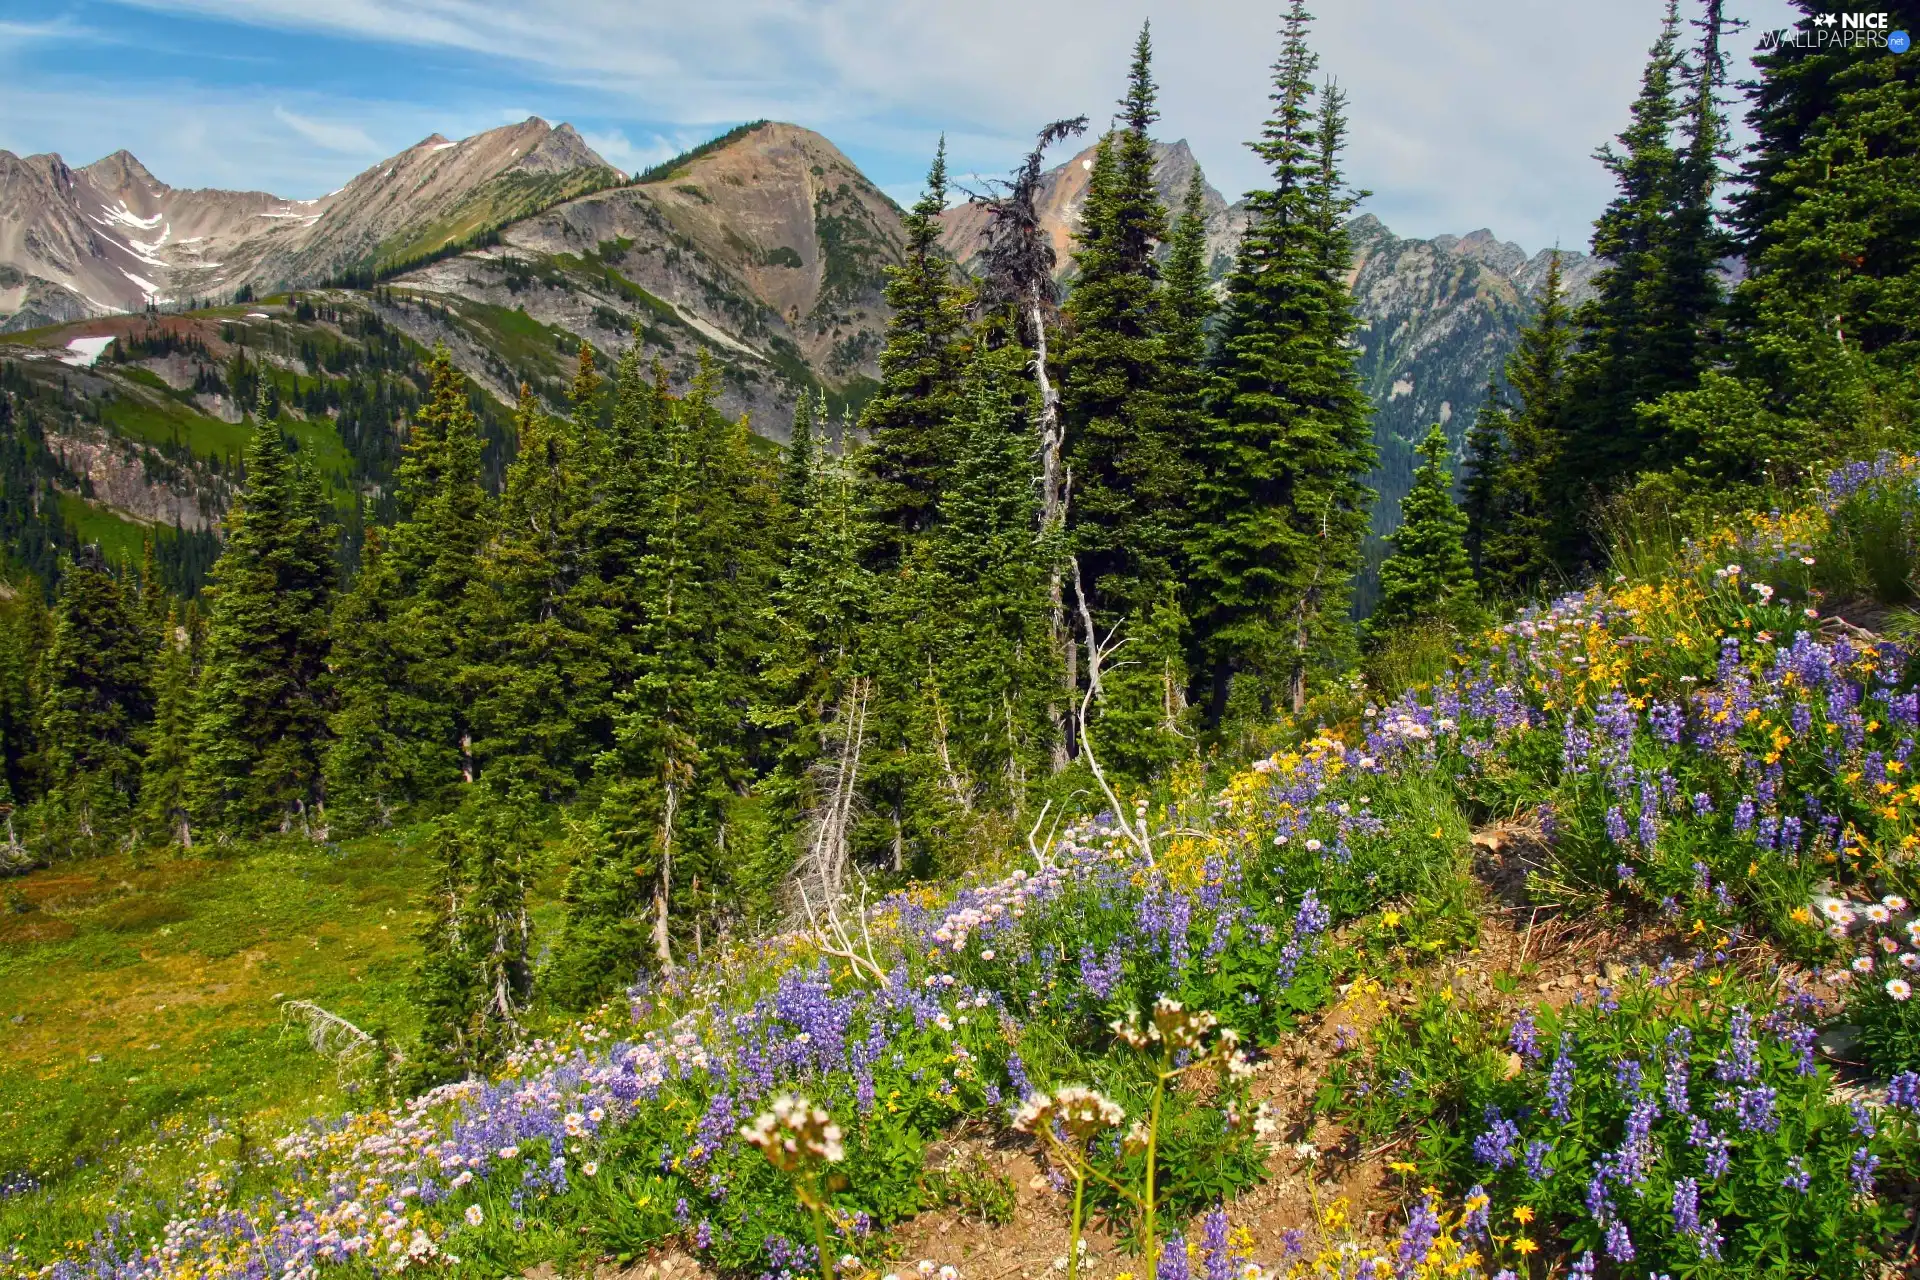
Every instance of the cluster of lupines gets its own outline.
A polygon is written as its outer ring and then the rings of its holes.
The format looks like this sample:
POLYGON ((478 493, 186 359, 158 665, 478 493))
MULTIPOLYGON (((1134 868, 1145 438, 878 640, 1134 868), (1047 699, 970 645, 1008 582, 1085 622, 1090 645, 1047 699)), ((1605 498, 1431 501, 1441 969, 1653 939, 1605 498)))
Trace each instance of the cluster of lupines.
POLYGON ((635 995, 636 1031, 626 1038, 593 1023, 520 1050, 499 1080, 448 1085, 391 1111, 353 1114, 298 1129, 274 1146, 280 1194, 252 1205, 177 1214, 144 1243, 127 1227, 93 1257, 60 1260, 59 1280, 221 1280, 232 1275, 302 1276, 342 1264, 388 1272, 464 1258, 488 1268, 510 1264, 538 1233, 583 1225, 612 1253, 676 1234, 722 1267, 799 1275, 818 1264, 801 1216, 790 1211, 739 1130, 782 1091, 804 1087, 846 1121, 845 1148, 856 1189, 835 1199, 834 1229, 853 1236, 917 1207, 916 1169, 881 1168, 880 1150, 905 1134, 922 1143, 966 1115, 1005 1117, 1033 1087, 1017 1049, 1025 1025, 1054 1022, 1091 1053, 1107 1045, 1109 1013, 1159 997, 1216 1007, 1247 1034, 1263 1035, 1329 994, 1318 945, 1332 923, 1387 896, 1406 874, 1406 851, 1357 789, 1381 787, 1377 766, 1330 738, 1242 773, 1218 797, 1190 797, 1180 835, 1163 829, 1156 856, 1144 858, 1097 821, 1069 829, 1046 865, 940 899, 906 892, 876 905, 869 923, 889 969, 885 982, 866 982, 822 959, 806 938, 781 938, 748 963, 731 954, 635 995))
POLYGON ((1421 1150, 1404 1171, 1487 1194, 1502 1208, 1521 1209, 1573 1252, 1589 1251, 1637 1274, 1725 1265, 1738 1272, 1813 1269, 1836 1275, 1860 1270, 1901 1219, 1874 1191, 1882 1167, 1911 1168, 1918 1148, 1913 1091, 1896 1084, 1882 1106, 1836 1100, 1829 1073, 1815 1061, 1814 997, 1798 991, 1771 1008, 1719 966, 1683 964, 1644 974, 1562 1010, 1523 1011, 1503 1028, 1463 1000, 1430 1000, 1405 1021, 1380 1028, 1371 1060, 1353 1059, 1341 1073, 1354 1114, 1371 1131, 1419 1129, 1421 1150))

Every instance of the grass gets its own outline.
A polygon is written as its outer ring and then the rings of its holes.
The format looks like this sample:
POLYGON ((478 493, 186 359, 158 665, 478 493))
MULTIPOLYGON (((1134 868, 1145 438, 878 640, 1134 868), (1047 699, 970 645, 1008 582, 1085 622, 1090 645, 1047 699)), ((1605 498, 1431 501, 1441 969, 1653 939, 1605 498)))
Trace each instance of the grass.
POLYGON ((145 539, 156 534, 155 528, 125 518, 76 494, 58 494, 61 519, 80 542, 97 544, 110 562, 136 564, 140 563, 145 539))
POLYGON ((198 1128, 217 1116, 223 1130, 272 1138, 309 1114, 336 1113, 351 1104, 334 1068, 283 1021, 282 1000, 308 999, 366 1029, 383 1028, 403 1042, 414 1029, 406 994, 415 947, 416 899, 429 862, 417 828, 339 845, 276 840, 223 856, 147 861, 118 856, 39 871, 0 886, 0 1180, 27 1173, 59 1189, 58 1196, 0 1199, 0 1240, 36 1250, 87 1232, 108 1213, 125 1168, 145 1161, 140 1148, 149 1138, 198 1128))

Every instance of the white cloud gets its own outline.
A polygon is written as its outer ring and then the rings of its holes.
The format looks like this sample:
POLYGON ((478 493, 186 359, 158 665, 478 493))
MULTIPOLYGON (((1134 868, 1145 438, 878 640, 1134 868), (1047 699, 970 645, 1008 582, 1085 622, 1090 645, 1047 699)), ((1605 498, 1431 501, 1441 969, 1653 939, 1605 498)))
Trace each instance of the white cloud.
MULTIPOLYGON (((1262 179, 1260 164, 1243 146, 1265 117, 1282 0, 700 0, 328 0, 131 0, 151 9, 221 17, 238 23, 471 53, 514 69, 516 99, 543 81, 553 92, 541 114, 586 119, 613 157, 633 126, 692 136, 757 116, 797 121, 829 135, 890 189, 910 183, 944 129, 955 171, 1010 169, 1038 124, 1082 111, 1103 122, 1120 93, 1132 36, 1143 17, 1153 17, 1165 138, 1187 137, 1215 185, 1231 198, 1262 179)), ((1328 0, 1313 35, 1323 67, 1349 90, 1353 129, 1348 165, 1353 182, 1376 192, 1368 207, 1404 235, 1488 227, 1531 248, 1553 241, 1580 246, 1610 189, 1591 152, 1621 128, 1663 6, 1660 0, 1614 0, 1605 6, 1550 0, 1328 0)), ((1791 19, 1789 0, 1732 0, 1728 7, 1763 29, 1791 19)), ((431 124, 453 137, 449 120, 431 124)))
POLYGON ((301 116, 276 105, 272 111, 275 118, 314 145, 339 153, 375 156, 385 155, 385 149, 359 126, 301 116))
POLYGON ((636 144, 627 137, 625 131, 616 128, 606 131, 583 131, 582 136, 588 145, 605 160, 623 170, 632 173, 669 159, 694 145, 697 140, 675 141, 657 134, 645 143, 636 144))

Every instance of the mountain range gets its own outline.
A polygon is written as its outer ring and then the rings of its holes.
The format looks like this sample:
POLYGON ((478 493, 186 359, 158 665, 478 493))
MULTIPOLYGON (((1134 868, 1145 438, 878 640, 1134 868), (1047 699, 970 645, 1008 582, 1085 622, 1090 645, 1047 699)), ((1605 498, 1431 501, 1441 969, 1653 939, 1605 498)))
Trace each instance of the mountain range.
MULTIPOLYGON (((124 150, 77 170, 55 155, 0 155, 0 358, 29 382, 61 378, 69 396, 41 398, 59 488, 107 519, 191 526, 212 517, 226 500, 218 441, 241 412, 222 375, 240 349, 285 372, 318 430, 340 422, 340 390, 319 385, 348 376, 355 359, 321 352, 365 347, 369 334, 396 333, 414 356, 439 341, 488 399, 510 405, 522 384, 559 403, 580 341, 615 359, 636 342, 683 384, 703 351, 722 369, 722 404, 780 440, 800 395, 825 394, 838 412, 852 412, 873 386, 886 322, 883 281, 904 247, 903 212, 825 137, 789 123, 755 122, 633 178, 605 163, 570 126, 533 119, 454 142, 432 135, 315 200, 167 186, 124 150), (157 327, 174 336, 140 349, 158 353, 129 361, 130 340, 157 327), (109 337, 122 337, 119 361, 87 360, 109 337)), ((1405 240, 1365 214, 1351 223, 1359 367, 1375 406, 1377 534, 1392 528, 1416 441, 1437 420, 1458 443, 1487 383, 1534 309, 1549 254, 1528 253, 1488 232, 1405 240)), ((1072 242, 1092 165, 1091 146, 1045 174, 1039 200, 1064 289, 1072 288, 1072 242)), ((1247 218, 1244 203, 1230 203, 1202 178, 1213 274, 1224 278, 1247 218)), ((347 442, 364 465, 340 467, 341 487, 378 499, 392 440, 347 442)), ((1184 141, 1159 144, 1157 176, 1164 201, 1176 209, 1200 164, 1184 141)), ((943 214, 943 244, 963 267, 977 252, 985 211, 968 201, 943 214)), ((1576 300, 1600 264, 1581 254, 1563 254, 1563 273, 1576 300)), ((384 426, 399 435, 402 411, 384 426)))

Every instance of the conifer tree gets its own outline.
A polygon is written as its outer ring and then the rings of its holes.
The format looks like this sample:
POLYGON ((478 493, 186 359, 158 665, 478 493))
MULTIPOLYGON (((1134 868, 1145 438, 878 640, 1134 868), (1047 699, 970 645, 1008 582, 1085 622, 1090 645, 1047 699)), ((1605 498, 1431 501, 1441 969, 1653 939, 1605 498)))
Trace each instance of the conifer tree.
MULTIPOLYGON (((1920 218, 1920 141, 1910 124, 1920 111, 1920 81, 1912 56, 1893 56, 1868 43, 1810 48, 1785 42, 1756 58, 1761 77, 1749 87, 1749 123, 1755 134, 1733 202, 1733 219, 1747 271, 1728 307, 1726 366, 1706 371, 1697 390, 1673 393, 1644 413, 1650 425, 1670 433, 1687 451, 1685 469, 1704 498, 1723 503, 1756 501, 1755 490, 1794 484, 1826 460, 1905 446, 1920 416, 1910 371, 1920 354, 1919 251, 1912 229, 1920 218)), ((1908 1, 1886 5, 1894 29, 1920 27, 1920 7, 1908 1)), ((1829 3, 1801 3, 1803 32, 1812 33, 1811 18, 1839 11, 1829 3)))
POLYGON ((1216 310, 1207 256, 1207 229, 1202 180, 1197 168, 1191 177, 1175 227, 1166 264, 1159 319, 1164 356, 1162 392, 1169 432, 1179 450, 1189 485, 1192 477, 1191 452, 1202 430, 1208 367, 1208 326, 1216 310))
POLYGON ((977 799, 1015 814, 1024 806, 1029 782, 1044 771, 1053 746, 1049 708, 1058 679, 1048 638, 1048 554, 1036 529, 1037 501, 1031 478, 1032 439, 1014 394, 1024 375, 1014 350, 977 351, 963 376, 960 417, 956 423, 960 452, 927 564, 936 615, 928 642, 938 650, 922 701, 939 764, 939 788, 946 803, 970 810, 977 799))
POLYGON ((1163 396, 1168 370, 1160 313, 1162 303, 1156 250, 1168 237, 1167 219, 1157 191, 1151 126, 1157 118, 1149 28, 1143 25, 1136 44, 1119 126, 1099 142, 1081 217, 1073 289, 1065 305, 1066 334, 1059 362, 1062 415, 1074 479, 1069 534, 1098 618, 1111 622, 1150 604, 1177 575, 1179 518, 1184 506, 1186 476, 1163 396))
POLYGON ((192 737, 187 804, 196 824, 223 835, 244 835, 310 823, 323 799, 320 764, 330 700, 328 611, 335 582, 334 527, 317 482, 290 454, 287 442, 273 422, 260 422, 245 455, 246 484, 227 516, 227 540, 207 590, 212 606, 203 679, 192 737))
POLYGON ((744 711, 758 700, 757 661, 765 633, 757 624, 768 591, 775 478, 754 459, 745 419, 728 421, 717 412, 718 370, 705 358, 692 387, 665 422, 647 498, 647 547, 638 571, 639 597, 647 606, 635 642, 633 683, 620 694, 612 744, 595 762, 603 800, 576 834, 577 856, 566 890, 567 913, 551 982, 558 1000, 579 1005, 632 977, 646 960, 664 972, 675 967, 675 897, 699 879, 714 883, 728 802, 745 775, 744 711))
POLYGON ((593 758, 604 746, 611 713, 611 661, 600 616, 580 586, 587 555, 588 483, 580 434, 542 411, 530 390, 523 386, 516 421, 518 445, 480 562, 471 598, 476 635, 483 640, 467 678, 475 688, 476 753, 482 774, 502 794, 525 788, 545 802, 571 795, 589 775, 593 758))
POLYGON ((1415 471, 1411 488, 1401 504, 1401 524, 1389 538, 1393 549, 1380 569, 1381 601, 1368 623, 1376 635, 1391 628, 1437 622, 1460 628, 1470 625, 1477 615, 1477 598, 1466 541, 1468 518, 1453 501, 1453 480, 1445 460, 1448 445, 1443 428, 1435 423, 1416 453, 1422 461, 1415 471))
POLYGON ((1283 51, 1275 69, 1275 112, 1254 148, 1271 168, 1273 186, 1249 194, 1250 221, 1233 270, 1209 419, 1195 450, 1202 470, 1196 481, 1191 555, 1196 626, 1214 684, 1209 718, 1219 719, 1234 671, 1250 671, 1302 704, 1312 642, 1339 643, 1347 579, 1357 564, 1370 494, 1361 481, 1372 463, 1367 411, 1346 341, 1353 323, 1338 235, 1329 232, 1350 198, 1340 185, 1336 158, 1343 128, 1338 94, 1324 94, 1316 117, 1305 3, 1295 0, 1287 16, 1283 51))
POLYGON ((139 820, 147 840, 160 840, 185 851, 192 849, 192 831, 189 817, 187 784, 196 687, 195 643, 189 627, 183 625, 178 611, 170 608, 163 621, 154 678, 155 711, 142 768, 139 820))
POLYGON ((1503 533, 1511 510, 1509 440, 1512 414, 1491 377, 1483 401, 1466 438, 1465 474, 1461 485, 1462 509, 1466 519, 1465 544, 1471 569, 1476 583, 1487 582, 1487 549, 1503 533))
POLYGON ((944 137, 928 174, 926 189, 905 220, 906 241, 901 266, 889 269, 885 296, 892 313, 880 359, 881 385, 863 409, 859 425, 869 444, 861 456, 862 467, 871 484, 873 520, 888 536, 876 540, 875 553, 891 563, 903 554, 907 541, 930 526, 953 451, 949 430, 960 359, 958 348, 964 322, 961 294, 950 261, 938 243, 947 188, 944 137))
POLYGON ((780 492, 782 506, 790 512, 803 512, 808 505, 807 487, 814 473, 815 456, 819 446, 816 440, 816 421, 824 425, 824 413, 817 415, 813 403, 803 390, 797 399, 789 443, 783 455, 780 492))
POLYGON ((461 812, 436 821, 430 836, 433 866, 411 995, 422 1020, 422 1036, 410 1069, 414 1088, 485 1071, 498 1064, 520 1037, 523 1016, 532 993, 531 920, 528 908, 528 850, 535 838, 523 802, 479 788, 461 812))
POLYGON ((341 604, 334 657, 338 702, 327 766, 328 785, 342 826, 351 831, 384 821, 394 809, 412 802, 445 800, 456 785, 473 778, 471 717, 463 678, 471 627, 465 611, 485 528, 485 493, 480 483, 481 434, 462 379, 443 346, 429 360, 430 396, 416 417, 394 481, 398 519, 384 535, 370 532, 362 571, 341 604))
MULTIPOLYGON (((1697 255, 1711 250, 1710 172, 1718 156, 1704 153, 1692 173, 1673 136, 1683 116, 1678 95, 1683 68, 1678 46, 1677 0, 1670 0, 1659 37, 1651 49, 1628 127, 1618 138, 1620 149, 1604 148, 1596 155, 1616 181, 1617 194, 1595 223, 1591 250, 1609 264, 1593 279, 1594 296, 1577 311, 1578 344, 1569 371, 1576 388, 1570 399, 1562 480, 1572 513, 1556 556, 1568 571, 1588 563, 1598 552, 1595 515, 1599 502, 1639 472, 1660 469, 1677 459, 1672 440, 1652 435, 1636 407, 1670 391, 1685 390, 1697 379, 1700 330, 1712 299, 1711 262, 1692 262, 1687 269, 1709 274, 1683 283, 1674 272, 1678 212, 1688 200, 1695 202, 1688 226, 1696 238, 1689 251, 1697 255)), ((1708 110, 1700 146, 1713 149, 1717 135, 1708 110)))
POLYGON ((51 646, 47 654, 39 729, 47 780, 43 822, 58 852, 98 853, 125 832, 139 794, 141 743, 153 712, 149 646, 126 587, 109 569, 97 546, 86 546, 61 575, 51 646))
POLYGON ((1521 335, 1506 365, 1506 379, 1518 400, 1506 425, 1508 440, 1508 507, 1505 520, 1492 531, 1482 551, 1485 581, 1495 594, 1521 596, 1552 579, 1558 559, 1572 539, 1573 493, 1578 478, 1569 476, 1567 429, 1568 403, 1568 363, 1573 337, 1562 285, 1559 253, 1551 257, 1537 314, 1521 335))
POLYGON ((9 807, 6 822, 8 852, 16 852, 17 831, 12 822, 12 811, 36 795, 39 777, 37 728, 39 712, 41 658, 51 647, 52 626, 42 588, 32 578, 16 583, 14 598, 0 603, 0 803, 9 807))

